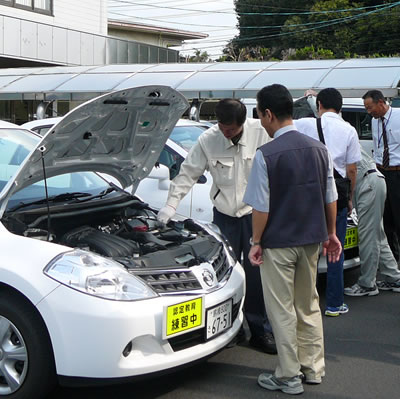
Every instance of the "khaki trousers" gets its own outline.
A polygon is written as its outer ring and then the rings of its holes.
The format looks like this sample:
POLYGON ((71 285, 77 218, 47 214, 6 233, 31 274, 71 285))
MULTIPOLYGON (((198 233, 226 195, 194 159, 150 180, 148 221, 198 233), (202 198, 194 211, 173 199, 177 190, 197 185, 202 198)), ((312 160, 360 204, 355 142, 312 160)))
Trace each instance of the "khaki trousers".
POLYGON ((325 375, 323 332, 321 312, 319 306, 319 298, 316 286, 317 266, 319 250, 319 244, 288 248, 263 249, 263 263, 260 267, 264 298, 268 315, 273 331, 276 342, 278 354, 278 365, 275 371, 276 378, 291 378, 303 372, 308 379, 318 378, 325 375))

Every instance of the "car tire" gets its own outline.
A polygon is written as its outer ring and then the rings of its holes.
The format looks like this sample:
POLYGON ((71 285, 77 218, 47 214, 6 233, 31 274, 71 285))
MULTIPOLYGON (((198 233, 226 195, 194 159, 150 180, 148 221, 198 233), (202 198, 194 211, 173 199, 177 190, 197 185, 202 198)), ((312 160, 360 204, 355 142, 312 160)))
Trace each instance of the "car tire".
POLYGON ((56 381, 55 362, 48 332, 41 317, 37 311, 26 299, 8 291, 0 292, 0 398, 4 397, 8 399, 26 399, 43 398, 52 390, 56 381))

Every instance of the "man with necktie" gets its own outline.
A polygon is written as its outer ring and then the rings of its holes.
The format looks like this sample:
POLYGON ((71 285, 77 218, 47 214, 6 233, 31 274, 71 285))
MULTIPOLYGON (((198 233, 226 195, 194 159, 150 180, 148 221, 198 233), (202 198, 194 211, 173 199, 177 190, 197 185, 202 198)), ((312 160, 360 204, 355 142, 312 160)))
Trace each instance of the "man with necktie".
MULTIPOLYGON (((367 111, 373 118, 371 123, 374 149, 374 158, 378 169, 385 177, 387 188, 387 195, 384 214, 384 225, 389 244, 397 261, 399 261, 399 250, 398 239, 400 236, 400 138, 400 108, 393 108, 387 104, 382 92, 378 90, 370 90, 362 97, 364 101, 364 105, 367 111)), ((378 287, 382 289, 394 290, 389 284, 387 287, 378 287)))

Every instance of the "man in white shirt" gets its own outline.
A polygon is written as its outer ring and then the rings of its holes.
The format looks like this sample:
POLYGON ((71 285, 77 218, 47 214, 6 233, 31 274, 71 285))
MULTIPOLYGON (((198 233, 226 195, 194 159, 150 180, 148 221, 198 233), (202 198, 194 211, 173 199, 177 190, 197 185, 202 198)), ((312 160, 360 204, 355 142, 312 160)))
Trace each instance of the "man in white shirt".
POLYGON ((192 147, 180 168, 180 172, 171 183, 166 205, 159 212, 157 217, 162 223, 166 223, 172 218, 179 203, 206 170, 212 175, 213 182, 210 194, 210 198, 214 206, 213 211, 214 216, 213 221, 228 239, 239 261, 243 258, 243 264, 246 275, 246 294, 244 310, 251 334, 249 344, 262 350, 267 353, 276 354, 276 347, 271 327, 266 314, 263 298, 259 269, 251 266, 247 256, 250 249, 250 239, 252 235, 251 207, 244 203, 243 199, 249 175, 257 148, 269 141, 269 137, 258 119, 246 119, 246 108, 238 99, 223 99, 216 106, 216 115, 218 123, 200 135, 197 143, 192 147))
MULTIPOLYGON (((347 223, 347 215, 352 209, 351 197, 355 188, 357 171, 356 163, 361 160, 360 146, 356 130, 348 123, 343 120, 340 115, 343 101, 340 92, 333 88, 327 88, 319 92, 316 99, 318 112, 321 119, 322 130, 326 145, 333 161, 334 167, 340 176, 349 178, 351 181, 351 193, 348 205, 337 209, 336 228, 336 233, 343 247, 345 238, 347 223)), ((348 312, 348 307, 344 302, 344 292, 343 269, 344 255, 343 251, 338 262, 333 262, 327 261, 327 272, 326 305, 325 316, 337 316, 348 312)), ((298 131, 319 141, 317 122, 316 118, 303 118, 294 121, 296 127, 298 131)))
POLYGON ((397 261, 399 261, 399 253, 398 240, 400 237, 400 149, 400 108, 393 108, 387 104, 382 92, 378 90, 370 90, 362 97, 364 101, 364 105, 367 111, 373 118, 371 124, 374 148, 374 159, 380 172, 385 176, 387 191, 387 195, 383 219, 384 219, 384 225, 389 244, 397 261))

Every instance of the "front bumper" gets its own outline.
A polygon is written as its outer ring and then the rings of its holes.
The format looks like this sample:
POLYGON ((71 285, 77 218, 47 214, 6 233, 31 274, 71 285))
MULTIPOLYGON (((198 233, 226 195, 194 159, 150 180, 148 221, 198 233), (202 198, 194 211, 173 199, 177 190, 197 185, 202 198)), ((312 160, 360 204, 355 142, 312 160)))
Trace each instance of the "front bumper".
POLYGON ((137 376, 169 369, 207 357, 218 351, 228 344, 238 331, 243 321, 243 300, 245 292, 245 280, 243 268, 238 263, 233 269, 232 274, 223 288, 205 295, 205 309, 210 308, 231 298, 238 311, 231 328, 220 335, 206 342, 196 343, 184 349, 174 349, 169 340, 162 338, 163 308, 166 306, 192 299, 190 295, 175 295, 134 302, 121 302, 106 300, 86 295, 62 285, 40 302, 38 308, 47 326, 52 342, 56 365, 57 374, 68 377, 97 378, 120 378, 137 376), (123 350, 131 341, 132 349, 127 357, 123 355, 123 350))

